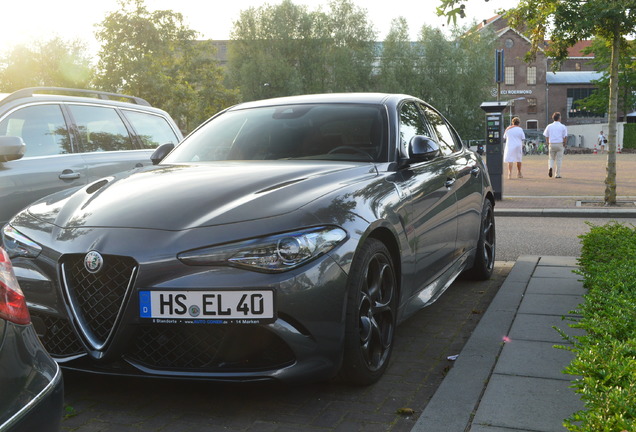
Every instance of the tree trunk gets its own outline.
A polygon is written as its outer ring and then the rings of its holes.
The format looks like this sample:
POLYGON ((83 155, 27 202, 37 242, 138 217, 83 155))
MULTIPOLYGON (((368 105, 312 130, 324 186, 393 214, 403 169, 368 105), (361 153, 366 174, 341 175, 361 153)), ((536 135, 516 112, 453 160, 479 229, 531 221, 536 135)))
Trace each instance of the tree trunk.
POLYGON ((621 43, 621 39, 620 32, 617 25, 614 32, 614 36, 611 42, 611 53, 610 70, 609 87, 608 136, 608 144, 607 163, 605 185, 605 194, 604 201, 606 206, 612 205, 616 205, 616 160, 617 138, 617 120, 619 68, 619 59, 621 43))

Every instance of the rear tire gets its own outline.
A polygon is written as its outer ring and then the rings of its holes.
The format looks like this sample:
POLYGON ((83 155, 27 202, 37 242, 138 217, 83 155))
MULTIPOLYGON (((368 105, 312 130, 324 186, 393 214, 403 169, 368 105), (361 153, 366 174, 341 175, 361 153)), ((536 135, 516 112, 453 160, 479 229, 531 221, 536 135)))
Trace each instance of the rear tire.
POLYGON ((344 381, 358 385, 369 385, 374 383, 382 376, 388 365, 392 350, 395 332, 398 290, 393 261, 386 246, 376 239, 369 239, 362 246, 353 261, 347 284, 348 294, 343 364, 338 376, 344 381))
POLYGON ((476 249, 476 256, 474 262, 473 267, 466 272, 465 276, 470 279, 477 280, 486 280, 490 278, 494 270, 496 246, 496 236, 494 211, 492 202, 487 198, 483 206, 480 229, 480 234, 476 249))

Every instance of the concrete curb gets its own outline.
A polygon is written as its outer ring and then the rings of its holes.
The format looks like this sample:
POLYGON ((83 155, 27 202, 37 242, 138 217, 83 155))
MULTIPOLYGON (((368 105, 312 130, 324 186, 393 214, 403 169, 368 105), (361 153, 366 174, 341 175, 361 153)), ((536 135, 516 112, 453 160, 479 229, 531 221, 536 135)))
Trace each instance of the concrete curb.
POLYGON ((636 208, 632 209, 618 208, 620 209, 598 208, 575 208, 571 209, 529 208, 497 208, 495 205, 495 216, 510 217, 567 217, 590 218, 636 218, 636 208))

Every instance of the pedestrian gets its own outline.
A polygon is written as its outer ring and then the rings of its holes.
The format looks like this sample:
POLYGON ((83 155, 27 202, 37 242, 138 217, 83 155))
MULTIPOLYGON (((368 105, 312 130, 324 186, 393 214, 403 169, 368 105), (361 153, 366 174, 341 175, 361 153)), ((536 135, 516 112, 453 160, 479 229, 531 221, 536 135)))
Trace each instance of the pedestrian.
POLYGON ((604 135, 603 131, 601 130, 597 140, 600 148, 601 152, 603 152, 605 148, 605 144, 607 143, 607 139, 604 135))
POLYGON ((520 120, 517 116, 512 119, 511 125, 505 130, 504 135, 505 146, 503 160, 508 163, 508 179, 510 179, 512 175, 513 164, 516 163, 518 173, 517 174, 517 178, 523 178, 522 171, 523 142, 525 139, 525 135, 523 130, 520 126, 520 120))
POLYGON ((561 114, 558 112, 554 112, 552 116, 553 122, 546 127, 543 134, 549 147, 549 165, 548 176, 551 177, 555 174, 555 178, 561 178, 561 168, 564 151, 567 144, 567 127, 561 123, 561 114))

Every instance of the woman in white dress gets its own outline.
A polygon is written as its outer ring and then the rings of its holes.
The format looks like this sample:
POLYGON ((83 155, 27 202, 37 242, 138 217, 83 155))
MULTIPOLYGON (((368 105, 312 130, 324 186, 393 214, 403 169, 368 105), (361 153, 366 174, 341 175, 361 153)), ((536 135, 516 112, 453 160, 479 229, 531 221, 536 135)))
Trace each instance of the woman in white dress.
POLYGON ((522 128, 520 126, 520 120, 517 116, 512 119, 512 124, 507 128, 504 134, 505 146, 503 161, 508 163, 508 179, 510 179, 512 175, 513 163, 516 163, 518 172, 517 177, 519 178, 523 178, 521 170, 522 166, 523 148, 523 142, 525 139, 525 135, 522 128))

